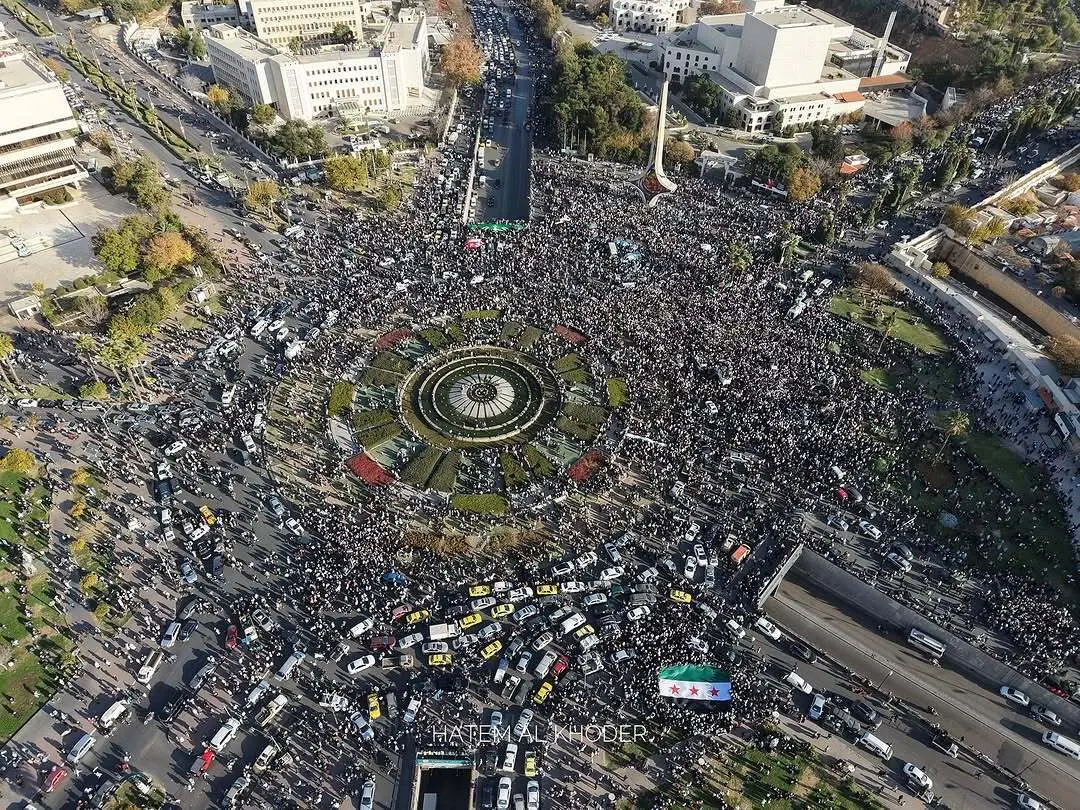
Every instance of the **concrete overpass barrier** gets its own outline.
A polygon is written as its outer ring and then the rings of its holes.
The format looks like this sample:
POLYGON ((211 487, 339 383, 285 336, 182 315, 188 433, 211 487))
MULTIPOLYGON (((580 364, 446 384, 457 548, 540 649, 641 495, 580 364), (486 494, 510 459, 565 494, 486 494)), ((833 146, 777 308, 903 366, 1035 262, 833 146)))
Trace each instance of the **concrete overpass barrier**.
POLYGON ((835 598, 878 622, 894 627, 906 634, 913 626, 942 641, 947 648, 942 660, 974 681, 996 691, 1000 686, 1007 685, 1023 691, 1035 702, 1054 711, 1072 728, 1080 727, 1080 706, 1062 698, 954 634, 835 565, 809 548, 794 556, 790 572, 794 577, 828 593, 835 598))

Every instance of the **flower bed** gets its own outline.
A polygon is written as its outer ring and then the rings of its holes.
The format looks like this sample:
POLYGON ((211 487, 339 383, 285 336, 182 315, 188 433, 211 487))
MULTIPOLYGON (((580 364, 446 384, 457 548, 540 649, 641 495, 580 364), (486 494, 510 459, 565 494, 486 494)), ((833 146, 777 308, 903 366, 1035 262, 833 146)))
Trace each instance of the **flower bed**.
POLYGON ((578 483, 582 483, 594 475, 603 465, 605 459, 603 453, 598 450, 592 450, 581 458, 570 467, 568 471, 568 475, 570 479, 578 483))
POLYGON ((350 471, 365 483, 374 486, 382 486, 390 484, 393 479, 386 471, 367 455, 362 453, 348 460, 347 465, 350 471))

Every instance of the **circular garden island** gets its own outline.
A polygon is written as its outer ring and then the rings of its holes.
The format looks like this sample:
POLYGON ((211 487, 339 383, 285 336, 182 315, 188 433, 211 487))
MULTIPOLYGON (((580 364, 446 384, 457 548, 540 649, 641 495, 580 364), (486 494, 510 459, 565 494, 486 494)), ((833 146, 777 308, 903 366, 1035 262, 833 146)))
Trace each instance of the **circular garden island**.
POLYGON ((399 485, 431 494, 454 509, 475 514, 500 515, 515 510, 532 508, 593 479, 622 437, 623 423, 618 410, 628 403, 626 382, 611 375, 608 360, 591 352, 586 336, 563 325, 547 328, 507 318, 498 310, 477 310, 421 328, 401 327, 383 333, 373 340, 352 382, 337 384, 349 392, 348 402, 330 407, 338 419, 348 418, 357 450, 347 467, 367 486, 399 485))

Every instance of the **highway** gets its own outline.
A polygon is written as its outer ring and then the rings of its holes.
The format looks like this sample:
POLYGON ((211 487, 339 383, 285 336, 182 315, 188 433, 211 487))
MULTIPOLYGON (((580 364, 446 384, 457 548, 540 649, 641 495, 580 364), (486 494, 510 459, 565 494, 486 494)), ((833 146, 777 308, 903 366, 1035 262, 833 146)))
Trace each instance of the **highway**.
MULTIPOLYGON (((1001 765, 1022 776, 1037 791, 1065 807, 1072 806, 1068 798, 1080 788, 1080 765, 1043 746, 1039 738, 1046 729, 1023 710, 1000 697, 994 689, 983 687, 947 667, 935 666, 898 637, 881 635, 859 617, 789 579, 765 605, 766 613, 793 636, 804 640, 839 663, 843 671, 820 661, 812 665, 798 661, 798 672, 816 687, 851 694, 848 669, 919 709, 915 717, 890 711, 881 701, 869 700, 881 713, 892 717, 875 734, 894 746, 894 758, 885 766, 898 778, 904 762, 917 762, 926 770, 950 807, 1004 807, 1014 805, 1015 794, 1004 795, 994 780, 977 776, 985 767, 962 755, 955 761, 929 745, 928 723, 937 722, 956 739, 964 738, 964 746, 977 748, 1001 765), (935 716, 922 709, 935 707, 935 716)), ((767 656, 789 664, 797 661, 769 640, 763 642, 767 656)))
POLYGON ((492 140, 493 148, 487 149, 484 164, 489 184, 482 192, 475 219, 482 221, 499 220, 528 221, 530 216, 529 197, 532 132, 527 126, 534 95, 534 79, 530 54, 524 43, 524 33, 517 19, 508 9, 504 0, 498 0, 496 6, 507 19, 508 30, 514 44, 517 69, 515 74, 510 115, 505 122, 497 116, 492 140), (488 207, 488 196, 494 196, 495 204, 488 207), (494 188, 490 184, 496 178, 500 183, 494 188))

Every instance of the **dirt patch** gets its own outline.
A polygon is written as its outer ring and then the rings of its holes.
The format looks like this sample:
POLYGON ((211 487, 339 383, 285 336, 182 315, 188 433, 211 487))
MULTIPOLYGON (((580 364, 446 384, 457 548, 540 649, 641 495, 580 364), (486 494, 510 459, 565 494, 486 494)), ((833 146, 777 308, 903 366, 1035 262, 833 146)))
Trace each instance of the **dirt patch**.
POLYGON ((938 492, 945 492, 950 490, 955 486, 956 480, 954 475, 948 468, 941 464, 923 460, 917 467, 919 473, 928 488, 938 492))

